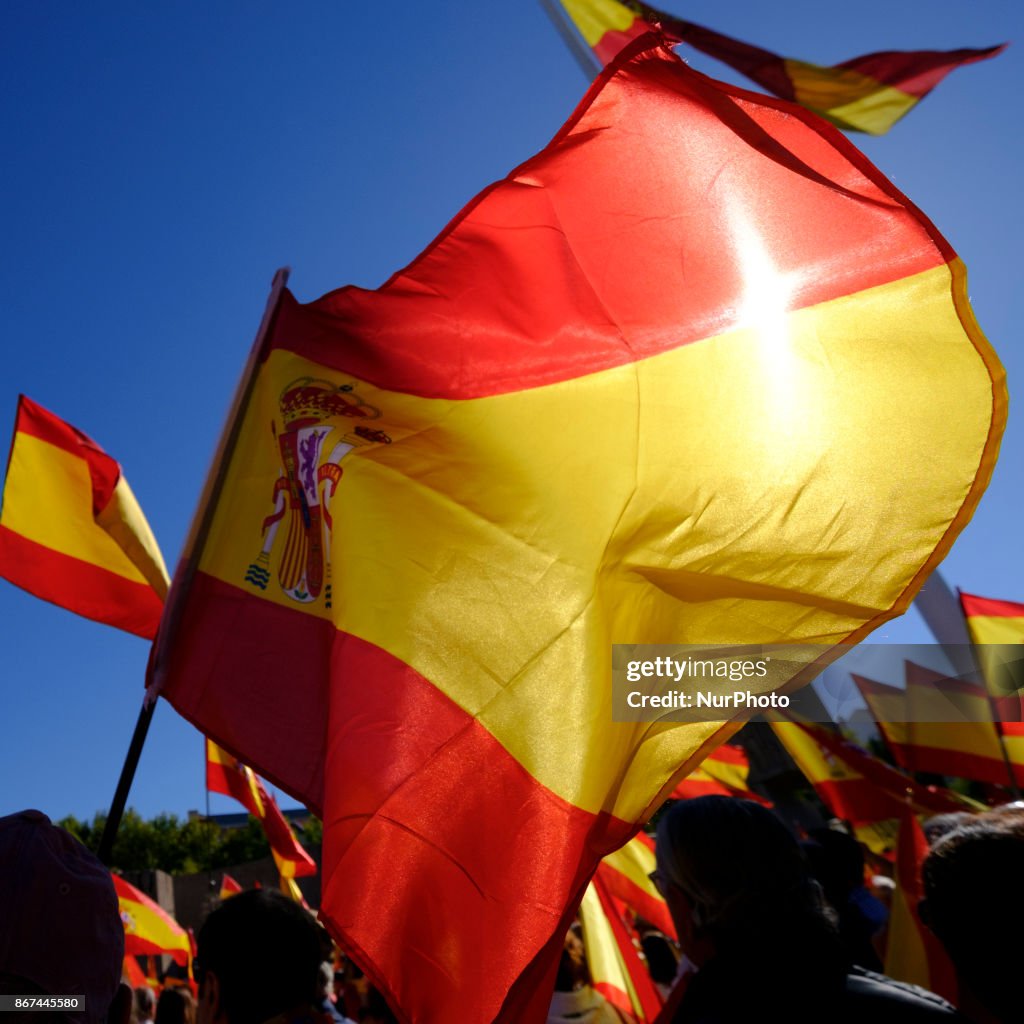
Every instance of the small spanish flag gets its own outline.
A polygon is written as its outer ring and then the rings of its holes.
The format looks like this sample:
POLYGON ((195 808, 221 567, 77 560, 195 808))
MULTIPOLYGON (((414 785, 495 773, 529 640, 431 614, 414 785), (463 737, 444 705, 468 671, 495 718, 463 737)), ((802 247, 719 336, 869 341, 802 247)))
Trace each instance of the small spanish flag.
POLYGON ((0 575, 30 593, 83 616, 150 639, 155 636, 169 582, 159 547, 118 463, 86 435, 26 397, 20 396, 0 515, 0 575))
POLYGON ((192 949, 189 934, 169 914, 154 901, 119 876, 113 875, 113 881, 118 898, 120 915, 125 929, 125 956, 167 954, 184 967, 190 963, 192 949))
MULTIPOLYGON (((1016 655, 1024 641, 1024 604, 1016 602, 982 597, 961 592, 960 597, 969 633, 973 642, 989 693, 996 699, 1000 717, 1006 725, 1019 725, 1024 707, 1024 668, 1016 655)), ((1010 731, 1020 733, 1020 728, 1010 731)))
MULTIPOLYGON (((854 679, 897 763, 907 771, 936 773, 1002 785, 1010 783, 1010 772, 992 716, 991 701, 983 688, 966 680, 946 677, 923 666, 905 662, 906 688, 902 689, 854 675, 854 679)), ((1018 781, 1024 782, 1024 769, 1018 781)))
POLYGON ((276 804, 252 769, 207 738, 206 743, 207 790, 234 797, 261 823, 282 877, 298 877, 316 874, 316 864, 297 840, 292 829, 276 804))
POLYGON ((809 722, 793 721, 772 721, 771 726, 777 737, 823 801, 837 817, 858 825, 898 818, 908 804, 917 812, 941 813, 966 810, 967 806, 952 793, 932 787, 924 787, 827 729, 809 722))
POLYGON ((253 816, 262 821, 265 813, 260 784, 254 772, 232 755, 207 738, 206 743, 206 787, 208 791, 219 793, 232 797, 244 806, 253 816))
POLYGON ((612 59, 627 42, 656 26, 669 41, 684 43, 732 67, 774 95, 812 110, 843 130, 883 135, 955 68, 998 55, 1007 44, 979 49, 959 49, 951 51, 890 51, 871 53, 830 67, 784 57, 673 16, 634 0, 561 0, 564 8, 602 65, 612 59))
POLYGON ((242 892, 244 888, 232 877, 226 873, 223 876, 219 894, 219 898, 223 901, 242 892))

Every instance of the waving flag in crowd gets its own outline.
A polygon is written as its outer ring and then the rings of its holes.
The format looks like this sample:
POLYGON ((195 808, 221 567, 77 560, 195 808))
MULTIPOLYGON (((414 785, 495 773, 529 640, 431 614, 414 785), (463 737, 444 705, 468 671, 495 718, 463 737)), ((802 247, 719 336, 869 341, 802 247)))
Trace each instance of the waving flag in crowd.
POLYGON ((168 954, 179 964, 185 966, 191 962, 192 948, 188 932, 154 901, 119 876, 114 875, 113 879, 125 932, 125 956, 168 954))
POLYGON ((968 312, 963 265, 931 224, 848 142, 813 116, 732 90, 639 40, 605 71, 554 142, 471 202, 419 258, 376 291, 344 287, 305 307, 285 292, 265 325, 197 534, 206 542, 186 553, 155 657, 151 685, 223 747, 324 816, 324 920, 406 1019, 527 1022, 538 1015, 565 930, 599 859, 623 843, 733 725, 613 722, 607 705, 612 641, 853 643, 904 608, 970 516, 991 472, 1006 413, 1002 370, 968 312))
MULTIPOLYGON (((1002 785, 1010 783, 1011 766, 1007 763, 993 718, 991 702, 985 690, 970 681, 946 677, 926 667, 905 662, 905 688, 892 687, 857 675, 852 676, 897 763, 906 770, 956 776, 1002 785)), ((1019 780, 1024 782, 1024 769, 1019 780)))
POLYGON ((954 69, 998 55, 1006 46, 948 51, 885 51, 854 58, 831 67, 783 57, 632 0, 561 0, 562 5, 601 65, 607 63, 631 40, 657 26, 669 41, 685 43, 725 63, 780 98, 800 104, 843 129, 883 135, 954 69))
POLYGON ((918 907, 924 896, 921 868, 929 849, 922 829, 913 813, 906 809, 901 815, 895 862, 896 889, 893 896, 884 969, 888 976, 933 991, 956 1004, 958 1000, 955 972, 939 940, 922 921, 918 907))
POLYGON ((598 866, 596 875, 609 895, 625 904, 633 913, 639 915, 670 937, 676 938, 675 927, 664 899, 650 877, 656 866, 653 840, 643 832, 639 832, 633 839, 604 858, 598 866))
POLYGON ((222 901, 242 892, 243 888, 233 877, 226 873, 222 877, 221 887, 220 888, 219 897, 222 901))
POLYGON ((260 823, 263 828, 282 879, 316 874, 316 864, 298 841, 290 825, 255 773, 248 767, 207 738, 206 743, 206 784, 208 790, 230 796, 239 801, 260 823))
POLYGON ((950 792, 923 786, 824 727, 806 721, 772 721, 771 726, 777 737, 823 801, 836 816, 857 825, 899 818, 905 807, 909 806, 919 813, 945 813, 965 810, 967 805, 950 792))

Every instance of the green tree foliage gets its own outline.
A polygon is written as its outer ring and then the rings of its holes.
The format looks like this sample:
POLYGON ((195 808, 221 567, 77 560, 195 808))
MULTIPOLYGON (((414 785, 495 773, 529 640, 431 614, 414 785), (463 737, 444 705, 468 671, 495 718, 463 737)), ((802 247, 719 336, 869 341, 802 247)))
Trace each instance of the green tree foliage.
MULTIPOLYGON (((245 825, 239 828, 223 829, 215 823, 199 817, 183 821, 175 815, 161 814, 147 821, 130 808, 123 816, 112 854, 112 868, 120 871, 160 869, 171 874, 188 874, 203 871, 212 871, 270 856, 270 850, 264 833, 258 821, 250 815, 245 825)), ((90 824, 70 815, 57 823, 94 851, 98 849, 106 819, 104 814, 97 813, 90 824)), ((310 818, 305 828, 298 832, 300 841, 309 849, 318 847, 322 837, 322 826, 318 819, 310 818)))

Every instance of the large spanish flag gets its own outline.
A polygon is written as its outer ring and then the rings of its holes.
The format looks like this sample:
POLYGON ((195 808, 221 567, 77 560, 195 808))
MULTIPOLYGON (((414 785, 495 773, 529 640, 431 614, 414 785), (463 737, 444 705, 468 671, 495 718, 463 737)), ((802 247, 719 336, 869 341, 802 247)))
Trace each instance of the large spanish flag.
POLYGON ((780 98, 793 101, 821 115, 840 128, 880 135, 886 132, 955 68, 998 55, 1007 45, 948 51, 884 51, 857 57, 834 66, 824 66, 781 56, 631 0, 561 0, 564 8, 601 63, 607 63, 629 41, 657 25, 669 41, 681 41, 725 63, 780 98))
POLYGON ((1006 412, 1002 370, 969 312, 963 267, 932 224, 836 131, 798 108, 738 91, 697 74, 649 40, 637 40, 600 77, 568 123, 545 149, 475 198, 417 260, 376 291, 344 287, 307 306, 285 293, 264 331, 197 529, 206 542, 185 556, 158 645, 151 684, 216 742, 324 816, 324 920, 408 1022, 534 1020, 571 914, 600 858, 627 840, 682 777, 735 726, 612 721, 611 642, 852 643, 903 610, 973 512, 993 467, 1006 412))
POLYGON ((160 550, 118 463, 86 435, 26 397, 20 395, 0 514, 0 575, 38 597, 95 620, 150 638, 155 635, 169 581, 160 550))
POLYGON ((191 962, 192 950, 189 934, 169 914, 154 901, 119 876, 112 875, 118 898, 120 914, 125 930, 125 956, 168 954, 180 965, 186 966, 191 962))

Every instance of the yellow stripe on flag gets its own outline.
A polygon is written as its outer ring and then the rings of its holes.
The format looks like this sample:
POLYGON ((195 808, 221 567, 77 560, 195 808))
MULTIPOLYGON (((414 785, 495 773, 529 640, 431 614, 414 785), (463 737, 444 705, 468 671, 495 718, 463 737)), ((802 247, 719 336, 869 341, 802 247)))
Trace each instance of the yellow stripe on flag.
MULTIPOLYGON (((616 723, 586 687, 553 688, 550 678, 609 678, 608 636, 633 636, 640 621, 647 642, 767 642, 812 634, 820 643, 841 639, 898 601, 908 568, 926 563, 935 542, 929 509, 950 504, 945 476, 934 471, 936 433, 947 438, 941 457, 946 464, 977 464, 987 433, 991 380, 974 350, 961 344, 962 328, 949 299, 949 266, 791 313, 780 313, 779 331, 744 329, 631 364, 551 386, 469 400, 427 399, 352 381, 362 403, 381 410, 393 443, 348 451, 332 544, 345 554, 345 574, 335 579, 331 612, 318 603, 308 614, 329 614, 336 627, 379 646, 435 682, 461 707, 478 718, 537 780, 579 807, 636 820, 649 805, 649 777, 685 760, 716 728, 705 723, 685 729, 616 723), (948 404, 935 403, 932 390, 907 388, 906 379, 955 374, 966 399, 957 405, 962 422, 952 429, 948 404), (823 549, 833 523, 834 495, 852 490, 878 515, 865 515, 823 549), (846 599, 814 608, 786 594, 814 590, 839 573, 846 599), (899 546, 888 544, 887 512, 898 491, 914 527, 899 546), (564 752, 579 742, 580 722, 604 757, 582 775, 564 752), (800 558, 763 560, 784 528, 800 558), (731 585, 737 579, 758 581, 764 614, 749 614, 750 594, 731 585), (535 606, 543 579, 548 613, 514 619, 507 608, 535 606), (453 662, 448 645, 436 642, 454 620, 460 623, 460 658, 453 662), (900 446, 849 443, 867 431, 905 438, 900 446), (648 733, 620 789, 620 761, 634 748, 637 730, 648 733), (543 737, 522 722, 524 701, 549 723, 543 737), (587 493, 587 516, 551 517, 547 508, 573 506, 587 493), (760 518, 734 522, 729 508, 751 508, 755 486, 760 518), (601 576, 598 560, 614 560, 620 550, 624 572, 601 576), (677 550, 674 539, 688 508, 688 546, 677 550), (676 438, 687 437, 694 466, 681 462, 676 438), (797 516, 792 505, 792 480, 803 479, 797 516), (901 320, 901 347, 890 344, 893 318, 901 320), (819 336, 832 337, 828 360, 820 359, 819 336), (636 419, 638 390, 646 412, 641 434, 636 419), (822 436, 836 438, 830 454, 823 454, 822 436), (488 576, 501 581, 500 593, 487 587, 488 576), (899 312, 912 301, 912 322, 899 312)), ((200 567, 227 583, 242 586, 264 540, 263 520, 275 506, 265 484, 281 473, 270 426, 280 420, 279 397, 292 380, 324 377, 322 366, 276 349, 261 372, 200 567)), ((302 608, 274 582, 259 596, 289 609, 302 608)), ((278 538, 269 571, 273 578, 291 549, 278 538)), ((298 512, 291 510, 277 528, 298 530, 298 512)), ((765 270, 764 289, 781 286, 765 270)))
MULTIPOLYGON (((146 584, 150 582, 106 530, 98 529, 91 513, 93 501, 92 484, 87 463, 64 450, 29 434, 17 433, 13 447, 5 485, 2 523, 14 532, 60 553, 98 566, 134 582, 146 584)), ((166 578, 162 589, 166 593, 166 578)))

